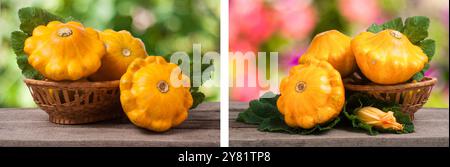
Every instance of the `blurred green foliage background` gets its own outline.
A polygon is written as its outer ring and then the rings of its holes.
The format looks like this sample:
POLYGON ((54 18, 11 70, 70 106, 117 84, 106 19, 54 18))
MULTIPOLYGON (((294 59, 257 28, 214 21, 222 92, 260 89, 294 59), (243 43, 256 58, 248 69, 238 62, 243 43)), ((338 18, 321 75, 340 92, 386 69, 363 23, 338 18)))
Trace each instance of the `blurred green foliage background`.
MULTIPOLYGON (((10 46, 10 33, 19 29, 19 20, 16 12, 21 8, 30 6, 43 8, 55 14, 66 17, 71 16, 85 25, 100 30, 106 29, 123 30, 128 30, 136 37, 140 38, 145 43, 147 52, 151 55, 168 55, 178 51, 183 51, 191 54, 193 44, 201 44, 202 52, 214 51, 218 52, 219 47, 220 7, 220 1, 212 0, 95 0, 0 0, 0 107, 31 107, 35 106, 31 96, 22 81, 22 76, 16 62, 15 56, 10 46)), ((206 94, 208 101, 218 101, 218 89, 199 89, 206 94)))

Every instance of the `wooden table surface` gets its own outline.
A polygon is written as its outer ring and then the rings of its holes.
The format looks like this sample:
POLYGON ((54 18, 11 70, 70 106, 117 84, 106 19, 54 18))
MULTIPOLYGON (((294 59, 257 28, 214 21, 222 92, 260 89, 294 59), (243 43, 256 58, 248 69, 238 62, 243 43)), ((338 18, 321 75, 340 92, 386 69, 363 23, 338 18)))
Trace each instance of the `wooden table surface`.
POLYGON ((412 147, 416 146, 445 147, 449 147, 449 109, 422 109, 416 113, 414 122, 415 126, 415 132, 410 134, 382 134, 375 136, 370 136, 363 132, 352 129, 334 129, 318 135, 297 135, 278 133, 261 132, 257 130, 255 125, 249 125, 235 121, 238 113, 248 108, 248 103, 230 102, 230 138, 229 145, 237 147, 263 147, 267 146, 280 147, 361 147, 412 147))
POLYGON ((112 146, 123 147, 136 146, 143 147, 148 146, 165 147, 169 146, 188 147, 206 146, 207 147, 216 147, 220 146, 220 122, 219 103, 204 103, 189 112, 189 117, 185 122, 165 133, 154 133, 144 129, 138 128, 129 122, 127 118, 82 125, 59 125, 48 122, 48 115, 43 111, 39 109, 12 109, 4 108, 0 109, 0 146, 84 146, 104 146, 108 147, 112 146))
MULTIPOLYGON (((116 146, 120 147, 139 146, 155 146, 159 147, 176 146, 184 147, 189 146, 207 146, 216 147, 220 145, 220 124, 219 103, 204 103, 189 113, 189 117, 183 124, 164 133, 154 133, 137 127, 131 124, 126 118, 122 119, 82 125, 59 125, 48 122, 48 115, 40 109, 10 109, 6 108, 0 109, 0 146, 116 146)), ((235 121, 237 114, 248 107, 248 103, 230 102, 230 146, 262 147, 266 146, 299 147, 304 146, 308 147, 347 146, 422 146, 449 147, 449 109, 423 109, 416 113, 415 127, 416 132, 409 134, 382 134, 375 136, 370 136, 363 132, 352 129, 339 128, 317 135, 294 135, 279 133, 258 132, 256 126, 240 123, 235 121)))

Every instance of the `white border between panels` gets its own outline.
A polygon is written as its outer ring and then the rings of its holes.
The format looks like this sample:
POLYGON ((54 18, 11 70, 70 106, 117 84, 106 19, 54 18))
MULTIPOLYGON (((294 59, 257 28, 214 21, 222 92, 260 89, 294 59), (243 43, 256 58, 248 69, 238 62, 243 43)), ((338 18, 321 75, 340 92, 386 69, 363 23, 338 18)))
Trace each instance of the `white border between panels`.
POLYGON ((220 147, 229 147, 229 71, 228 67, 229 61, 229 40, 228 42, 229 36, 229 0, 220 0, 220 79, 220 137, 220 147))

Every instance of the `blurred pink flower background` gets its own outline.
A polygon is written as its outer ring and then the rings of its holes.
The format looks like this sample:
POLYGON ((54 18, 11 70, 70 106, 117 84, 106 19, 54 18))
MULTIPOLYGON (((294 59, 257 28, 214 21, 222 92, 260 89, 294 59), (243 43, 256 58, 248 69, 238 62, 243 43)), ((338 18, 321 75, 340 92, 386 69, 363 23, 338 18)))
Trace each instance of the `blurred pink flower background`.
POLYGON ((343 12, 340 13, 347 19, 353 21, 351 22, 356 22, 366 24, 370 24, 375 20, 379 19, 381 15, 380 7, 379 6, 376 0, 340 0, 339 3, 339 10, 343 12))
MULTIPOLYGON (((381 23, 387 20, 398 17, 406 17, 416 15, 424 15, 431 19, 430 37, 436 40, 438 44, 436 50, 435 59, 426 75, 439 77, 439 83, 435 88, 428 106, 441 107, 448 107, 448 2, 443 0, 430 1, 418 0, 413 2, 401 0, 332 0, 325 2, 306 0, 230 0, 229 9, 230 16, 229 21, 229 48, 231 52, 259 52, 279 52, 279 79, 285 76, 290 68, 297 64, 297 60, 307 48, 310 40, 317 32, 332 29, 336 29, 348 35, 353 36, 363 31, 373 23, 381 23), (447 34, 443 38, 442 33, 447 34)), ((241 88, 231 87, 230 100, 235 101, 249 101, 259 97, 261 88, 245 86, 241 88)), ((256 70, 247 71, 237 71, 236 76, 256 75, 256 70)))
MULTIPOLYGON (((315 25, 316 15, 316 10, 311 5, 310 1, 284 0, 275 1, 268 6, 264 0, 256 0, 252 1, 242 0, 230 0, 230 18, 229 22, 230 28, 230 40, 229 44, 231 52, 245 52, 250 51, 255 52, 259 51, 260 46, 276 34, 280 34, 286 38, 291 38, 302 39, 308 37, 315 25)), ((248 101, 259 97, 260 96, 259 92, 260 88, 253 88, 246 86, 242 88, 231 88, 231 100, 248 101)), ((248 72, 242 71, 238 71, 236 75, 239 76, 256 75, 256 72, 252 71, 248 72)))

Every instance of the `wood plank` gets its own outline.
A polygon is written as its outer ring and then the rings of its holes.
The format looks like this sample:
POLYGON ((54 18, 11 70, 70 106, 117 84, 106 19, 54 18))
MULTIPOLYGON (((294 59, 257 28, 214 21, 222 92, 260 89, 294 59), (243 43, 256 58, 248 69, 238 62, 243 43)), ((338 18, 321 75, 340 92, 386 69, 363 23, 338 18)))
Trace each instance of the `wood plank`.
POLYGON ((249 104, 245 102, 237 102, 233 101, 229 103, 230 107, 229 105, 230 114, 232 112, 240 111, 239 112, 244 110, 248 108, 249 106, 249 104))
MULTIPOLYGON (((105 121, 97 123, 78 125, 62 125, 54 124, 45 120, 43 121, 0 121, 0 129, 4 129, 11 128, 11 129, 18 128, 33 128, 37 127, 48 128, 60 128, 70 126, 78 128, 87 128, 85 129, 94 128, 100 128, 123 129, 130 129, 136 127, 127 120, 122 122, 123 121, 105 121)), ((217 121, 205 121, 191 120, 187 120, 178 126, 172 129, 219 129, 221 124, 217 121)))
POLYGON ((205 146, 216 147, 220 145, 220 124, 219 120, 220 116, 219 108, 219 103, 204 103, 189 112, 189 118, 179 126, 163 133, 155 133, 135 126, 130 123, 126 117, 125 118, 89 124, 77 125, 59 125, 48 122, 48 115, 43 111, 39 109, 0 109, 0 146, 91 146, 95 147, 100 146, 112 146, 123 147, 136 146, 143 147, 147 146, 166 147, 170 146, 187 147, 205 146))
MULTIPOLYGON (((20 120, 25 121, 46 121, 48 120, 48 116, 43 110, 32 108, 34 109, 1 109, 0 107, 0 121, 20 120)), ((209 120, 213 121, 214 120, 218 121, 220 118, 220 113, 217 109, 217 111, 209 110, 199 110, 193 109, 195 110, 190 110, 188 116, 188 120, 209 120)))
POLYGON ((0 140, 0 146, 5 147, 63 147, 61 146, 68 147, 78 146, 87 147, 99 147, 103 146, 110 147, 193 147, 217 147, 220 145, 219 132, 218 130, 207 130, 203 129, 193 130, 173 129, 165 133, 155 133, 142 129, 137 128, 129 129, 105 129, 101 128, 81 129, 44 128, 46 129, 37 128, 28 130, 24 129, 16 129, 13 131, 5 132, 5 130, 1 129, 2 136, 0 140))
POLYGON ((261 132, 257 130, 255 125, 249 125, 235 121, 237 114, 247 108, 248 104, 236 102, 232 102, 230 108, 230 146, 243 147, 268 147, 272 146, 279 147, 327 147, 331 146, 336 147, 356 147, 364 146, 375 147, 379 146, 386 147, 394 146, 399 147, 421 147, 425 146, 436 147, 449 147, 449 109, 422 109, 417 112, 414 122, 416 132, 409 134, 382 134, 375 136, 367 135, 365 132, 354 129, 340 127, 324 133, 316 135, 295 135, 280 133, 261 132))
POLYGON ((413 135, 418 133, 417 132, 412 135, 406 134, 407 135, 386 134, 375 136, 369 136, 364 133, 359 133, 338 129, 333 130, 321 135, 303 135, 305 136, 283 134, 262 132, 256 131, 256 129, 242 128, 230 128, 230 146, 235 147, 448 147, 448 135, 433 136, 413 135))

